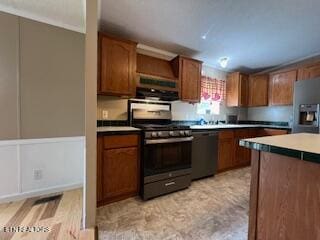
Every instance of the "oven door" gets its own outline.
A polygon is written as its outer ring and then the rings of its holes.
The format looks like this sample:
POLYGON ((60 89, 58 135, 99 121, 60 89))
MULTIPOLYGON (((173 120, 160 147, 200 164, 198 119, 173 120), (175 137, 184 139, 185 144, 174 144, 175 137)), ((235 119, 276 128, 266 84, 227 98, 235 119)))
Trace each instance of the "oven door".
POLYGON ((191 157, 192 141, 193 137, 185 137, 183 138, 155 139, 145 140, 144 143, 143 160, 144 170, 144 177, 178 170, 191 168, 191 157))

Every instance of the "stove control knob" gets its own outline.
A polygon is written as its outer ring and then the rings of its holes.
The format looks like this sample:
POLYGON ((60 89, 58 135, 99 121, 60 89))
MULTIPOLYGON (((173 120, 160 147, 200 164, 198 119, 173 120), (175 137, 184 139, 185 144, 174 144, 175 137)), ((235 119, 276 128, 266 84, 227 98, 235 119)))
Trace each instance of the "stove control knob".
POLYGON ((189 131, 185 131, 185 136, 189 136, 190 134, 190 132, 189 131))
POLYGON ((152 132, 151 135, 151 137, 156 138, 158 136, 157 132, 152 132))
POLYGON ((158 137, 161 137, 163 135, 162 132, 158 132, 157 136, 158 134, 158 137))
POLYGON ((174 136, 174 132, 172 131, 170 131, 169 134, 169 136, 174 136))
POLYGON ((184 131, 180 131, 180 135, 183 136, 185 135, 185 132, 184 131))

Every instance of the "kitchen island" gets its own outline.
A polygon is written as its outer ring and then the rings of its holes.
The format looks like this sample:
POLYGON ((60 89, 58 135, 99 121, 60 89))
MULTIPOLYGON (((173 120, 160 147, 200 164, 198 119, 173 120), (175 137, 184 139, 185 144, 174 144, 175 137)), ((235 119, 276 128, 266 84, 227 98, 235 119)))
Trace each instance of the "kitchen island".
POLYGON ((252 149, 251 169, 252 173, 250 196, 249 231, 248 240, 265 239, 263 240, 274 239, 280 240, 285 239, 295 240, 306 239, 320 239, 320 161, 320 134, 313 134, 301 133, 297 134, 264 137, 241 140, 239 145, 252 149))

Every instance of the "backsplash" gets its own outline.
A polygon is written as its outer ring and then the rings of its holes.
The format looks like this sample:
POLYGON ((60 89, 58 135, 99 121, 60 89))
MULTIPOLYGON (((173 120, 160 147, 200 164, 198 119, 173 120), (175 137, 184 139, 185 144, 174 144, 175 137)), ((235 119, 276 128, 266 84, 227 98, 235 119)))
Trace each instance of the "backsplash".
MULTIPOLYGON (((226 120, 226 114, 235 114, 239 116, 239 120, 246 120, 247 112, 247 108, 231 108, 225 107, 223 103, 221 104, 220 113, 219 115, 203 115, 197 114, 197 104, 192 104, 179 101, 174 101, 176 102, 172 102, 172 117, 174 121, 198 121, 202 116, 206 121, 226 120)), ((98 96, 97 120, 103 120, 102 113, 103 109, 108 111, 108 120, 127 120, 127 104, 128 100, 114 97, 98 96)))
POLYGON ((285 122, 292 123, 293 111, 293 106, 269 106, 267 107, 254 107, 248 108, 247 116, 247 120, 262 121, 272 121, 285 122))

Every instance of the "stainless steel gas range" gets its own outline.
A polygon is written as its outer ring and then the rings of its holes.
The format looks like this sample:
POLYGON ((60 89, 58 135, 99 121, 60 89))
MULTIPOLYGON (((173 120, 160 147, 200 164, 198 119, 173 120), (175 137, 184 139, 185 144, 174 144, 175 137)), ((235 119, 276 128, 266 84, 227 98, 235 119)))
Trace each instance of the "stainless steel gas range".
POLYGON ((135 99, 128 102, 128 112, 131 125, 142 129, 141 148, 141 178, 140 195, 145 200, 182 189, 187 188, 191 183, 191 169, 192 133, 189 127, 172 124, 171 109, 171 102, 143 100, 137 100, 135 99))

